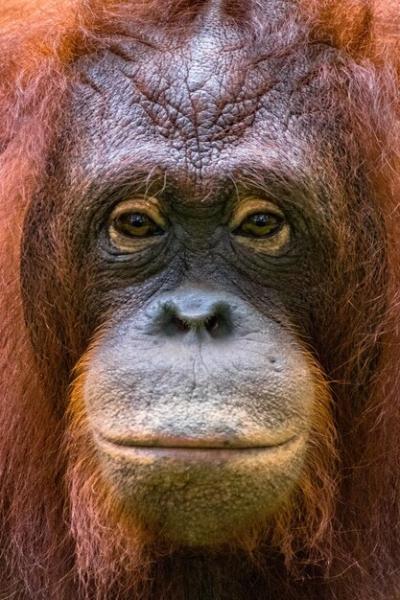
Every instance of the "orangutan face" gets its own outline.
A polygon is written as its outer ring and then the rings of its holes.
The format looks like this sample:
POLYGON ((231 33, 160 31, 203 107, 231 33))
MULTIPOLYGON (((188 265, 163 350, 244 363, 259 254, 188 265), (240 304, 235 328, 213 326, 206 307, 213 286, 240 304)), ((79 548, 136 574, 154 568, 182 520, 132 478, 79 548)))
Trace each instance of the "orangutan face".
MULTIPOLYGON (((81 81, 75 84, 67 145, 53 177, 54 207, 40 231, 30 231, 31 255, 39 256, 45 232, 53 229, 62 242, 61 255, 70 257, 69 275, 57 291, 74 316, 80 338, 73 362, 80 362, 71 400, 72 412, 83 415, 105 484, 129 518, 177 545, 206 546, 236 541, 251 530, 261 530, 312 477, 308 449, 330 435, 329 399, 323 373, 306 343, 313 326, 313 310, 328 285, 337 221, 346 229, 346 216, 332 190, 325 187, 327 159, 318 156, 322 135, 329 140, 322 106, 324 90, 315 74, 317 66, 330 57, 324 46, 266 60, 236 32, 222 28, 199 33, 167 52, 117 41, 113 50, 79 60, 76 66, 81 81)), ((63 331, 67 348, 72 331, 63 331)))

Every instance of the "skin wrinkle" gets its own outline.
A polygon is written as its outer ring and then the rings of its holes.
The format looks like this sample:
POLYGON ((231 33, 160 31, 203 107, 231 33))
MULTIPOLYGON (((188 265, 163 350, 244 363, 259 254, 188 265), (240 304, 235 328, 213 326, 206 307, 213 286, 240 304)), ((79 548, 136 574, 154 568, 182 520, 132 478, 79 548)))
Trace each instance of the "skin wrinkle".
MULTIPOLYGON (((202 135, 198 131, 194 124, 193 133, 189 134, 184 133, 184 137, 186 138, 186 145, 190 140, 192 136, 194 140, 195 139, 201 139, 203 143, 203 148, 201 154, 203 154, 205 150, 205 146, 204 142, 208 139, 206 137, 203 141, 202 135)), ((140 83, 140 79, 137 80, 138 71, 140 74, 140 68, 135 67, 136 76, 132 73, 132 77, 136 77, 136 82, 135 85, 140 87, 139 88, 142 95, 143 93, 152 100, 151 94, 150 94, 146 91, 147 85, 143 79, 143 83, 140 83)), ((209 137, 210 132, 214 131, 214 125, 217 125, 217 132, 218 130, 218 122, 213 119, 207 125, 207 120, 203 126, 205 127, 204 131, 206 136, 209 137)), ((172 120, 171 127, 174 132, 174 135, 176 135, 176 125, 180 126, 179 125, 180 119, 176 120, 172 120)), ((238 123, 242 122, 242 123, 246 120, 246 116, 239 112, 236 118, 238 123)), ((207 102, 203 105, 208 108, 206 110, 206 115, 210 109, 210 105, 209 100, 212 98, 208 95, 207 102)), ((210 152, 214 152, 213 147, 212 136, 210 140, 206 142, 210 144, 210 152)), ((174 60, 176 64, 177 57, 179 62, 181 62, 182 58, 180 53, 174 60)), ((192 122, 189 117, 185 117, 185 121, 188 125, 192 122)), ((155 106, 159 106, 157 96, 154 100, 155 102, 155 106)), ((200 109, 201 113, 201 109, 199 106, 193 114, 196 115, 200 109)), ((178 66, 175 66, 177 74, 180 70, 179 63, 178 66)), ((252 111, 255 115, 255 110, 258 106, 256 105, 252 107, 253 111, 252 111)), ((176 90, 170 95, 175 98, 176 96, 176 90)), ((255 97, 257 100, 260 96, 260 93, 257 93, 255 97)), ((183 132, 185 132, 186 126, 185 124, 183 127, 183 132)), ((217 86, 221 85, 217 78, 217 86)), ((216 107, 216 115, 218 115, 219 111, 216 107)), ((203 93, 203 89, 197 91, 203 93)), ((204 117, 202 115, 202 122, 204 121, 204 117)), ((181 147, 179 145, 178 149, 181 151, 181 147)), ((157 108, 154 114, 157 115, 157 108)), ((183 55, 183 60, 185 60, 185 55, 183 55)), ((212 82, 207 84, 212 86, 212 82)), ((189 107, 190 105, 190 95, 189 98, 189 107)), ((201 102, 201 93, 199 99, 201 102)), ((184 110, 184 104, 181 110, 184 110)), ((248 70, 244 70, 244 72, 248 72, 248 70)), ((265 90, 261 93, 265 94, 265 90)), ((165 100, 170 101, 166 97, 165 100)), ((158 94, 161 92, 159 91, 156 93, 158 94)), ((150 86, 151 84, 150 80, 149 82, 150 86)), ((200 105, 202 107, 202 101, 200 105)), ((156 120, 158 120, 158 116, 156 120)), ((190 59, 190 52, 189 57, 190 59)), ((165 59, 162 60, 165 61, 165 59)))

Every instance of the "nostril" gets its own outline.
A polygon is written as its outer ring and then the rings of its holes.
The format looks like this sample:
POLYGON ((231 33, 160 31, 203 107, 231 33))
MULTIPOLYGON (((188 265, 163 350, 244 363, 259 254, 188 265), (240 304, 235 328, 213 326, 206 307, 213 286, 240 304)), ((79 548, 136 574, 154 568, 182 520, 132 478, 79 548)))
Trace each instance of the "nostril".
POLYGON ((183 333, 187 332, 191 329, 190 324, 177 316, 172 316, 170 319, 169 326, 170 324, 170 330, 173 331, 177 333, 179 332, 183 332, 183 333))
POLYGON ((213 315, 213 316, 207 319, 204 324, 205 328, 212 337, 215 337, 219 333, 222 324, 220 316, 216 315, 213 315))
POLYGON ((173 312, 167 307, 162 316, 160 324, 163 332, 169 336, 173 336, 185 334, 189 332, 193 327, 190 321, 183 318, 174 311, 173 312))

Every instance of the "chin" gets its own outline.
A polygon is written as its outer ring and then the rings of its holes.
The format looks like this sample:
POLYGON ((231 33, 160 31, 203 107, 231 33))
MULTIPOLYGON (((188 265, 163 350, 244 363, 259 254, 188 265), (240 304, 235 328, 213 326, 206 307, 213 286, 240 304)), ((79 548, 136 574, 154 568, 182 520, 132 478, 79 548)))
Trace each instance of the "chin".
POLYGON ((176 546, 203 547, 225 545, 240 545, 256 533, 261 536, 272 516, 285 506, 294 492, 302 470, 306 449, 306 437, 298 435, 276 445, 262 447, 205 447, 200 445, 162 446, 139 446, 117 444, 101 439, 97 444, 103 476, 122 504, 128 519, 137 520, 154 535, 176 546))

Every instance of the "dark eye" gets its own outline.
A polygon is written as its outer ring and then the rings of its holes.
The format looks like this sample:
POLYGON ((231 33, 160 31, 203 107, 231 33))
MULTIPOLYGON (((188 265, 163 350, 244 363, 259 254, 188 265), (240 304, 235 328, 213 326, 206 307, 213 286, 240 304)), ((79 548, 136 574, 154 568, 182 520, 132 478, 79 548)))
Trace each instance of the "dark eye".
POLYGON ((249 215, 233 232, 236 235, 251 237, 264 238, 271 237, 279 232, 282 228, 284 224, 284 220, 281 216, 271 213, 264 213, 260 212, 249 215))
POLYGON ((138 212, 126 212, 120 214, 113 219, 113 228, 120 234, 129 237, 141 238, 155 236, 164 234, 164 230, 148 216, 146 214, 138 212))

